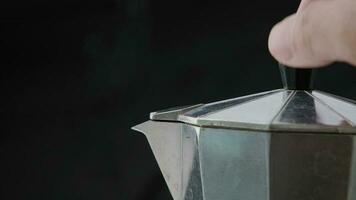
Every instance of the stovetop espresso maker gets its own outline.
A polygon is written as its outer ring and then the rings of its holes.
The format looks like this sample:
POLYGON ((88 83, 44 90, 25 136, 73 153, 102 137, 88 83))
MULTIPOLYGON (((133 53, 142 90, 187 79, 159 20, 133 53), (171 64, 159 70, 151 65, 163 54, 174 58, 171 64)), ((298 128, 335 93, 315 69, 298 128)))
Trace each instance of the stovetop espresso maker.
POLYGON ((154 112, 150 114, 150 120, 132 128, 145 134, 148 140, 174 200, 356 200, 356 102, 312 89, 312 69, 296 69, 281 67, 281 72, 284 88, 217 102, 176 108, 154 112))

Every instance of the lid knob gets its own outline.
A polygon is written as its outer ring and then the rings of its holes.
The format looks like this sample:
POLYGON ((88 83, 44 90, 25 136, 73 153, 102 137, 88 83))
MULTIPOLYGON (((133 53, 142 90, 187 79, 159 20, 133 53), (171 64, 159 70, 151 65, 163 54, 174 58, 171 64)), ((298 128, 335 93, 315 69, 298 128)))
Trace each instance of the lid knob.
POLYGON ((315 70, 310 69, 306 69, 294 68, 288 67, 282 64, 279 64, 280 71, 283 85, 284 88, 290 90, 313 90, 313 71, 315 70))

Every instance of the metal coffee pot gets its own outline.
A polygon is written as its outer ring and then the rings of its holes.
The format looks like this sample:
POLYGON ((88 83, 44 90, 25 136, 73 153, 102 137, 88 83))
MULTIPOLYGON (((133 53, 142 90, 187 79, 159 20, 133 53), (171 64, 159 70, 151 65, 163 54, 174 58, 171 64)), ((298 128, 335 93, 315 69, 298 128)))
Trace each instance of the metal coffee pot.
POLYGON ((132 128, 144 133, 148 140, 174 200, 356 200, 356 102, 312 89, 312 71, 308 69, 296 69, 281 67, 282 77, 285 88, 217 102, 170 109, 151 113, 150 120, 132 128))

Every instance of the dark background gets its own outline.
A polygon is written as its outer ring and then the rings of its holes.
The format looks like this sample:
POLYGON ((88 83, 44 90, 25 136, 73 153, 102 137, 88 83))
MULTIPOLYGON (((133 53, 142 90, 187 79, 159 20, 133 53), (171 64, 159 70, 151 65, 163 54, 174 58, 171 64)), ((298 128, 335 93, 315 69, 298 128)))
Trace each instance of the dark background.
MULTIPOLYGON (((81 0, 21 1, 4 1, 0 3, 0 33, 1 99, 0 111, 3 117, 1 121, 1 169, 0 173, 1 199, 84 199, 151 200, 171 199, 170 195, 144 136, 131 130, 131 126, 148 120, 148 112, 169 107, 215 101, 273 89, 281 87, 277 65, 268 52, 267 40, 270 29, 277 22, 297 9, 299 0, 248 1, 234 0, 209 1, 191 0, 81 0)), ((356 69, 343 63, 318 71, 317 84, 319 89, 356 100, 356 69)))

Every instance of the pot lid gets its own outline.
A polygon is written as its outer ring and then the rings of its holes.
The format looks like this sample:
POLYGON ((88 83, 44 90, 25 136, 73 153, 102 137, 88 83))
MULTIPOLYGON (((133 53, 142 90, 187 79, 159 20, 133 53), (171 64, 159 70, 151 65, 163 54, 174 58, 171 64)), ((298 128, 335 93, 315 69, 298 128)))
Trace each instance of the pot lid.
POLYGON ((282 81, 285 88, 217 102, 169 109, 151 113, 150 117, 152 120, 171 121, 177 121, 203 127, 213 127, 270 131, 293 132, 330 133, 356 133, 356 102, 340 97, 312 89, 312 69, 294 69, 281 66, 282 81))

